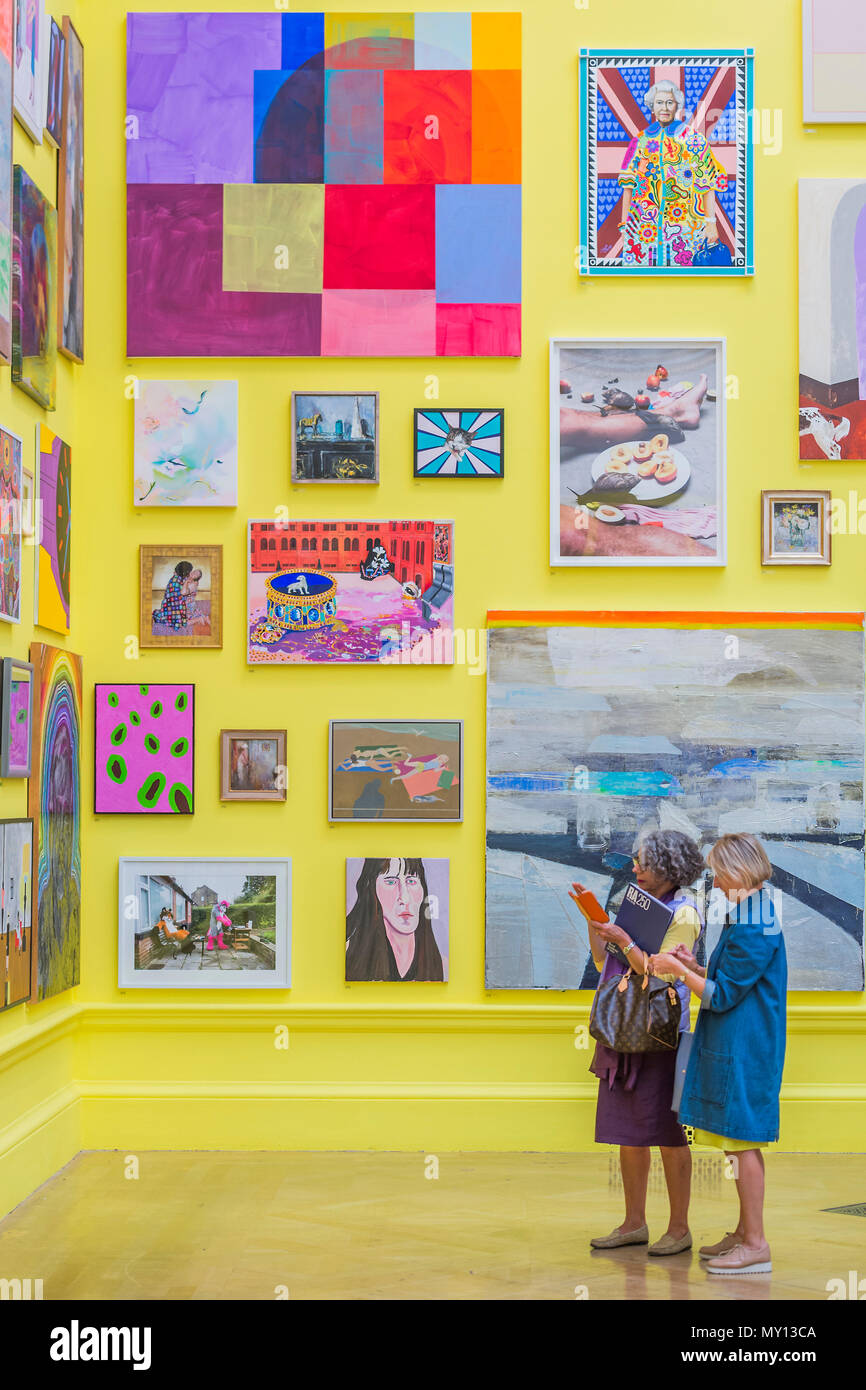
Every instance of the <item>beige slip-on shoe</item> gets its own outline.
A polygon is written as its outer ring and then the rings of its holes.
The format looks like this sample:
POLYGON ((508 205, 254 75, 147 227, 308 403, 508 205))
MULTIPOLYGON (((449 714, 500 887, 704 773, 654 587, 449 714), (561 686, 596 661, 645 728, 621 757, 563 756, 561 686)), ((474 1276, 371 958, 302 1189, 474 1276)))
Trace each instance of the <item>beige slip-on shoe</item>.
POLYGON ((677 1254, 692 1249, 692 1234, 688 1231, 683 1237, 675 1238, 666 1233, 657 1241, 648 1248, 648 1256, 664 1256, 677 1254))
POLYGON ((647 1244, 649 1240, 649 1232, 646 1224, 630 1232, 624 1233, 617 1229, 612 1232, 607 1236, 591 1238, 590 1243, 593 1248, 606 1249, 639 1244, 647 1244))
POLYGON ((705 1245, 699 1248, 699 1259, 708 1260, 726 1254, 741 1242, 741 1238, 732 1233, 727 1232, 724 1237, 713 1245, 705 1245))
POLYGON ((734 1275, 770 1273, 772 1269, 769 1245, 765 1243, 761 1248, 751 1248, 739 1243, 726 1254, 710 1260, 705 1266, 708 1273, 719 1275, 734 1275))

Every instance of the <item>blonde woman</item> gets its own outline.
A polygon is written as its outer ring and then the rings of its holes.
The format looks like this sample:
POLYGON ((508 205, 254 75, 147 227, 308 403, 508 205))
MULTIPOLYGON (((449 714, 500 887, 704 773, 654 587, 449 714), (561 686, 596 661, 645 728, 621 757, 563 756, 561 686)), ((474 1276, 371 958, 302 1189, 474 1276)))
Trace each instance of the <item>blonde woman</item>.
POLYGON ((655 971, 674 974, 702 999, 679 1112, 681 1122, 695 1127, 695 1141, 721 1148, 732 1161, 739 1199, 739 1219, 735 1230, 714 1245, 703 1247, 699 1252, 713 1275, 736 1275, 771 1272, 771 1255, 763 1227, 764 1167, 762 1149, 779 1138, 779 1097, 785 1052, 787 968, 785 946, 769 889, 772 868, 760 842, 750 834, 723 835, 707 855, 716 887, 726 896, 729 908, 726 922, 705 973, 683 945, 651 958, 655 971))

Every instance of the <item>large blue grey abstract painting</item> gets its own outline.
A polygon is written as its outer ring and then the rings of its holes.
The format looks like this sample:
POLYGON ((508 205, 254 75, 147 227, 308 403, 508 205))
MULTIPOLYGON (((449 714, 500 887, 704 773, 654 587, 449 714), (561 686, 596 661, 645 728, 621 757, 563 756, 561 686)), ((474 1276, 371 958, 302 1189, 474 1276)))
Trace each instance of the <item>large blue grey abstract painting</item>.
MULTIPOLYGON (((487 988, 591 989, 597 981, 582 917, 567 892, 574 878, 589 886, 612 915, 631 875, 631 854, 641 834, 656 827, 683 829, 707 850, 720 834, 745 830, 760 836, 773 866, 773 885, 787 945, 790 990, 862 990, 864 982, 864 639, 859 615, 838 627, 792 626, 747 627, 745 615, 718 615, 719 626, 696 629, 675 627, 631 626, 587 626, 593 615, 563 615, 563 626, 500 626, 489 632, 487 793, 486 976, 487 988)), ((720 929, 721 914, 713 911, 702 951, 711 950, 720 929)))

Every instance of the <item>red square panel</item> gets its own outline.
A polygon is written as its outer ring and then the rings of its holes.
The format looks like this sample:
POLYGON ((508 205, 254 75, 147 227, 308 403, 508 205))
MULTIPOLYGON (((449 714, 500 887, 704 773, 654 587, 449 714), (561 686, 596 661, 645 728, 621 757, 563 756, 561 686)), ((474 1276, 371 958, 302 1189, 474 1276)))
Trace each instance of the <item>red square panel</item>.
POLYGON ((435 287, 435 185, 429 184, 415 187, 370 185, 329 185, 325 187, 324 260, 323 289, 430 289, 435 287))
POLYGON ((521 306, 517 304, 437 304, 437 356, 521 356, 521 306))
POLYGON ((390 71, 384 73, 384 183, 468 183, 472 181, 471 162, 471 124, 472 74, 468 71, 390 71))

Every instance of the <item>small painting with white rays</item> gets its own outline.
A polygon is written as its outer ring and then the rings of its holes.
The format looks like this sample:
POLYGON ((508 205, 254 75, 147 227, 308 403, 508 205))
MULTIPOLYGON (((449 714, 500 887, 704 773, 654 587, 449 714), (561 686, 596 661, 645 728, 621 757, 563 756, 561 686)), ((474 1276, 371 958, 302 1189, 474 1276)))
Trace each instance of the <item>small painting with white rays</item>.
POLYGON ((467 409, 415 410, 414 476, 419 477, 502 477, 504 473, 504 409, 467 409))

